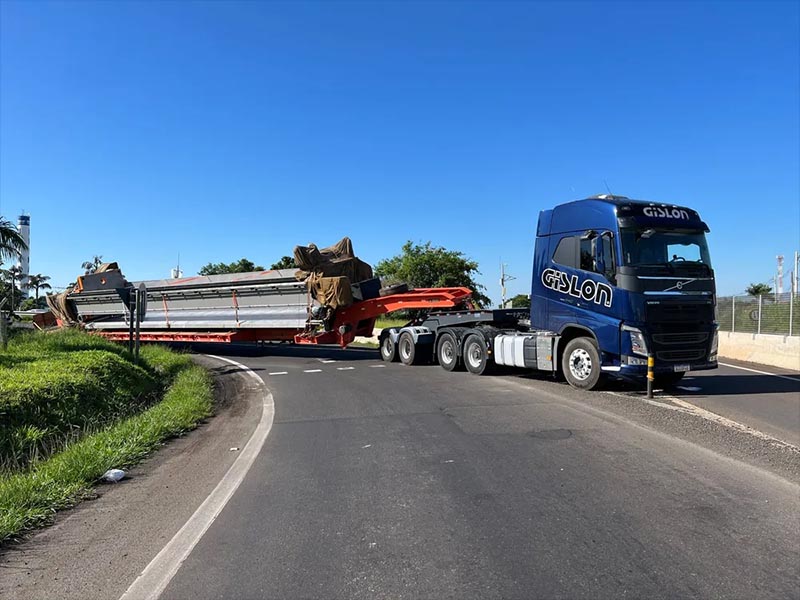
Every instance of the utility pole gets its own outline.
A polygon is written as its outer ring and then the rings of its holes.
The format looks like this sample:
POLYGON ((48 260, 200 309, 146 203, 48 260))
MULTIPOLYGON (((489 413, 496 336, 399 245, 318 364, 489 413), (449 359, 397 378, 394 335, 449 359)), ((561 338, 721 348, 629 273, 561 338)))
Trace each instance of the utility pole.
POLYGON ((501 292, 501 308, 506 308, 506 282, 511 281, 516 279, 516 277, 509 275, 505 273, 505 264, 501 262, 500 266, 501 274, 500 280, 501 292))

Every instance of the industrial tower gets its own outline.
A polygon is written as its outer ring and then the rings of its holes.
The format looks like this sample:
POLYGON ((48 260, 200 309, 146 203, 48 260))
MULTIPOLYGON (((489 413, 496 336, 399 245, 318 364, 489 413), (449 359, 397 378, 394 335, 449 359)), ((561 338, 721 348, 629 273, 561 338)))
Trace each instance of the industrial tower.
POLYGON ((25 247, 20 254, 17 262, 17 266, 20 270, 21 274, 20 282, 20 286, 24 291, 28 282, 28 278, 30 274, 30 216, 23 214, 18 217, 18 230, 22 238, 25 243, 25 247))

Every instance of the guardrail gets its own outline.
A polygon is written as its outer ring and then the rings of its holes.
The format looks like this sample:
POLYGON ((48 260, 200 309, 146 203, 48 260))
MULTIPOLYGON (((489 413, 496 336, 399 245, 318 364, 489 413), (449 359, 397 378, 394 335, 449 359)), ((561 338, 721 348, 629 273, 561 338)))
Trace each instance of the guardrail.
POLYGON ((758 296, 744 295, 740 296, 718 297, 716 310, 719 329, 722 332, 800 336, 800 296, 791 293, 777 294, 772 293, 758 296))

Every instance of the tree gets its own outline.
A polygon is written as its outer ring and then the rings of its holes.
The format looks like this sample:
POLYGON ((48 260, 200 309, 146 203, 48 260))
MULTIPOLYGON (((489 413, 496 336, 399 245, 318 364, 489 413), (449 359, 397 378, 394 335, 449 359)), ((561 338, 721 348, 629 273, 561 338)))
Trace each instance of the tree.
POLYGON ((271 265, 271 269, 275 270, 286 269, 297 269, 296 263, 294 258, 289 256, 283 256, 280 260, 276 262, 271 265))
POLYGON ((765 283, 751 283, 746 289, 746 293, 752 296, 757 296, 769 294, 772 292, 772 287, 765 283))
POLYGON ((208 263, 199 270, 198 274, 203 276, 232 273, 241 273, 265 270, 263 266, 257 265, 244 257, 238 261, 227 264, 225 263, 208 263))
POLYGON ((86 261, 82 263, 81 268, 85 270, 85 276, 96 272, 100 265, 103 264, 102 255, 95 255, 90 261, 86 261))
POLYGON ((0 216, 0 261, 7 259, 16 258, 27 247, 22 237, 14 225, 0 216))
POLYGON ((45 299, 43 297, 38 299, 28 298, 20 304, 20 310, 42 309, 47 308, 45 299))
POLYGON ((415 287, 466 287, 473 290, 473 301, 482 306, 488 306, 492 301, 481 292, 486 288, 475 281, 475 276, 480 274, 477 262, 468 258, 461 252, 432 246, 431 242, 418 245, 409 240, 403 246, 399 255, 381 261, 376 265, 375 274, 384 279, 384 284, 405 283, 415 287))
POLYGON ((39 299, 39 289, 48 290, 52 289, 51 285, 46 282, 51 278, 41 274, 35 274, 28 277, 27 289, 35 289, 35 298, 37 302, 39 299))
POLYGON ((530 308, 531 304, 531 300, 529 296, 525 294, 518 294, 511 298, 511 307, 516 308, 530 308))
POLYGON ((21 267, 13 266, 8 269, 4 269, 0 270, 0 273, 9 286, 8 292, 10 300, 10 309, 15 310, 22 298, 15 293, 20 290, 17 285, 17 282, 22 280, 24 276, 21 267))

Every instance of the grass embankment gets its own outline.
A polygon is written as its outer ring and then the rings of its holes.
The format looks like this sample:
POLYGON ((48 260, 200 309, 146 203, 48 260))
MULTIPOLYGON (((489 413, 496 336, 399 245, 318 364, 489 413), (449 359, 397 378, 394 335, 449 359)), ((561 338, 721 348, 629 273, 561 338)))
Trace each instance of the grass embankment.
POLYGON ((0 354, 0 540, 4 540, 25 529, 50 519, 54 511, 73 504, 87 494, 91 486, 107 469, 132 465, 155 449, 162 440, 189 430, 211 411, 213 397, 210 377, 203 369, 193 364, 188 357, 160 347, 142 347, 140 366, 134 365, 125 348, 73 330, 49 334, 24 334, 13 339, 7 352, 0 354))

